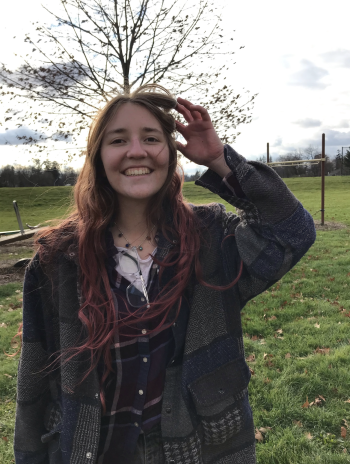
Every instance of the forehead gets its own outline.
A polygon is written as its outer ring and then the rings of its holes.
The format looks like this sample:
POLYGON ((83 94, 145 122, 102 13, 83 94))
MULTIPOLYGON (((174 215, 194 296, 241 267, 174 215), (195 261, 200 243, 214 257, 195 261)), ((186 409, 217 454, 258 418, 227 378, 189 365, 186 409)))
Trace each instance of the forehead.
POLYGON ((162 130, 161 125, 155 116, 145 107, 139 104, 132 103, 128 102, 123 104, 117 111, 108 123, 107 128, 116 127, 134 126, 147 125, 147 126, 151 123, 153 127, 162 130))

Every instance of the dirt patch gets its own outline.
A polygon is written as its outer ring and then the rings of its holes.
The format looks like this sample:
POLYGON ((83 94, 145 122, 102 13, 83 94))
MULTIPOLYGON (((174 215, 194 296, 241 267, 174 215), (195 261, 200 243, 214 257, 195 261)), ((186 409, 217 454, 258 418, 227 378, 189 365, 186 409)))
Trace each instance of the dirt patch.
POLYGON ((316 231, 327 231, 345 229, 349 227, 349 226, 345 224, 337 222, 328 221, 324 221, 324 225, 321 225, 321 220, 314 220, 316 231))
POLYGON ((22 258, 31 258, 33 254, 33 239, 29 239, 21 241, 10 244, 0 246, 0 285, 15 282, 23 282, 24 274, 25 270, 25 266, 21 268, 14 267, 14 264, 22 258))

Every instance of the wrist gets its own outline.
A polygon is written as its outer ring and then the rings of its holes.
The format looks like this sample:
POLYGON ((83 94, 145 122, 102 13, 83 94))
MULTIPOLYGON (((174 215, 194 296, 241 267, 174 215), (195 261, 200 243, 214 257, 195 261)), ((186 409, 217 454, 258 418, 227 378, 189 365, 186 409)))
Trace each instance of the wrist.
POLYGON ((224 151, 222 154, 208 165, 207 166, 209 169, 215 172, 221 177, 223 178, 231 172, 231 170, 226 163, 226 161, 224 155, 224 151))

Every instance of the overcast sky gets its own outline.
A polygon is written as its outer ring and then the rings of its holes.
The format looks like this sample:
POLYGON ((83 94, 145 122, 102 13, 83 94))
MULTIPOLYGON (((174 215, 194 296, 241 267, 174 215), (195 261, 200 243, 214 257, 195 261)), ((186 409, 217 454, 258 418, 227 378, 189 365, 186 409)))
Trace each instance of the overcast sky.
MULTIPOLYGON (((244 88, 258 94, 253 112, 253 120, 251 124, 239 126, 240 134, 233 145, 236 150, 248 159, 253 160, 266 153, 266 143, 270 142, 270 154, 275 157, 297 149, 304 149, 311 145, 320 149, 322 132, 326 134, 326 153, 333 158, 342 146, 350 146, 350 81, 349 0, 335 0, 331 2, 323 0, 295 0, 291 2, 279 0, 260 0, 230 1, 218 0, 223 6, 223 21, 224 29, 229 37, 234 36, 233 47, 237 51, 236 63, 232 68, 229 79, 239 94, 244 88), (246 48, 239 50, 240 45, 246 48)), ((2 14, 0 20, 0 36, 1 44, 0 61, 12 67, 17 63, 15 53, 20 54, 23 44, 23 34, 31 29, 30 21, 48 21, 48 15, 41 6, 42 0, 17 0, 6 4, 6 14, 2 14)), ((16 143, 16 135, 22 135, 7 122, 7 132, 3 123, 0 127, 0 165, 27 162, 29 155, 23 147, 3 145, 6 139, 9 143, 16 143)), ((50 157, 60 159, 64 142, 58 142, 50 157)), ((0 111, 0 122, 4 122, 5 105, 0 111)), ((76 167, 82 164, 82 157, 73 162, 76 167)), ((184 167, 188 170, 196 167, 190 164, 184 167)), ((50 7, 54 7, 56 0, 50 0, 50 7)))

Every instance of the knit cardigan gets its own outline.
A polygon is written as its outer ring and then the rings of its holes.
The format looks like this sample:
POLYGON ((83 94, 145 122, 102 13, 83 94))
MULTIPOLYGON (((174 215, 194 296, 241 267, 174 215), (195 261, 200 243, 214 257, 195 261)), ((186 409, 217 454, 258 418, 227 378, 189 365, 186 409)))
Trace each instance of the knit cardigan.
MULTIPOLYGON (((217 291, 202 285, 192 278, 187 290, 189 305, 188 317, 179 319, 172 327, 175 343, 175 359, 167 368, 163 396, 161 430, 166 463, 187 464, 256 463, 253 419, 248 397, 249 369, 245 361, 240 311, 248 301, 268 288, 280 279, 300 260, 314 242, 316 235, 313 219, 273 169, 260 162, 248 161, 229 146, 225 144, 224 155, 231 172, 225 179, 208 169, 196 183, 221 197, 236 208, 237 214, 225 211, 225 207, 218 203, 202 206, 191 205, 194 212, 205 226, 199 255, 205 281, 213 285, 227 285, 242 272, 237 284, 225 291, 217 291)), ((79 292, 79 260, 76 243, 72 243, 57 255, 53 268, 44 267, 36 256, 26 271, 23 300, 23 343, 18 372, 18 387, 14 447, 16 464, 96 464, 100 430, 101 410, 97 369, 92 372, 81 385, 75 388, 88 368, 90 360, 88 356, 82 355, 64 364, 48 375, 42 370, 52 353, 75 346, 78 336, 84 329, 78 315, 81 299, 79 292)), ((163 260, 174 244, 160 236, 156 258, 163 260)), ((174 270, 166 267, 165 282, 172 278, 174 270)), ((174 311, 170 312, 168 320, 173 320, 174 311)))

